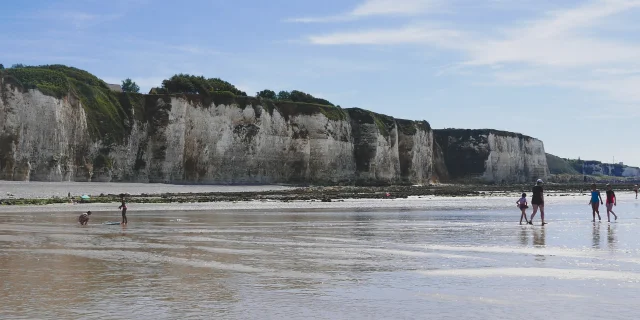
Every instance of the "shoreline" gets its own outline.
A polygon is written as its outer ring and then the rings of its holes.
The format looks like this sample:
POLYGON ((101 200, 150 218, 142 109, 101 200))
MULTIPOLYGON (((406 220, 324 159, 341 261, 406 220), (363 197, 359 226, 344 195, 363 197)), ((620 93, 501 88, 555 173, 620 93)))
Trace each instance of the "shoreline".
MULTIPOLYGON (((384 199, 342 199, 328 202, 301 200, 292 201, 264 200, 205 202, 161 203, 131 203, 128 213, 134 213, 138 216, 156 213, 160 211, 169 212, 192 212, 197 211, 205 213, 232 214, 267 214, 278 213, 283 214, 304 212, 309 213, 330 213, 349 212, 356 213, 431 211, 446 211, 459 212, 467 210, 485 212, 497 210, 513 210, 518 212, 514 204, 518 194, 495 194, 491 196, 450 197, 444 196, 413 196, 406 198, 384 199)), ((70 212, 82 212, 89 210, 95 213, 111 215, 118 218, 121 211, 117 209, 120 202, 111 202, 107 203, 61 203, 45 205, 28 205, 0 206, 0 214, 26 213, 31 214, 66 214, 70 212)), ((549 208, 570 204, 583 204, 587 196, 576 193, 558 193, 549 193, 546 203, 549 208)), ((627 194, 622 196, 626 200, 631 200, 633 195, 627 194)))
MULTIPOLYGON (((314 187, 303 187, 263 186, 263 190, 247 187, 247 191, 238 191, 244 188, 236 185, 232 191, 190 192, 165 192, 149 193, 141 192, 136 194, 124 193, 128 203, 149 204, 194 203, 253 202, 257 201, 268 202, 321 202, 325 203, 348 200, 382 200, 407 199, 413 197, 459 197, 463 198, 476 197, 508 197, 518 196, 523 192, 530 196, 532 185, 510 185, 506 186, 492 185, 478 185, 442 184, 441 185, 413 186, 358 187, 354 186, 314 187)), ((80 197, 71 197, 50 196, 48 197, 12 197, 0 199, 0 206, 33 206, 57 204, 68 204, 72 202, 80 202, 80 197)), ((575 195, 584 193, 588 189, 588 184, 548 184, 544 186, 546 195, 552 196, 575 195)), ((88 204, 102 204, 119 202, 119 194, 102 194, 88 194, 91 198, 88 204)), ((632 192, 633 185, 614 185, 614 190, 621 192, 627 191, 632 192)), ((211 185, 212 189, 221 187, 211 185)), ((111 185, 112 189, 118 187, 111 185)))

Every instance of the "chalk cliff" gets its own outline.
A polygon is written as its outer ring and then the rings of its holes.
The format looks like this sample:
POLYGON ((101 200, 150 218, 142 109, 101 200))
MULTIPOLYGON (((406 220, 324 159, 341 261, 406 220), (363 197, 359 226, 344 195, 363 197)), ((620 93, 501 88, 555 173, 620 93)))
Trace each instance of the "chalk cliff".
POLYGON ((0 179, 30 181, 116 181, 231 184, 238 183, 381 184, 424 184, 433 181, 479 180, 489 182, 524 182, 547 176, 549 172, 542 141, 521 135, 493 130, 432 130, 428 122, 397 119, 358 108, 348 109, 323 105, 237 96, 229 92, 211 92, 207 94, 145 95, 111 91, 104 82, 83 70, 55 65, 44 68, 16 69, 0 74, 0 179))
POLYGON ((476 180, 501 183, 528 182, 534 181, 539 178, 544 178, 549 175, 549 171, 543 143, 539 140, 519 134, 495 130, 442 129, 444 130, 434 130, 435 142, 442 150, 445 165, 452 180, 476 180))
POLYGON ((409 183, 420 184, 429 182, 433 174, 433 132, 426 121, 399 120, 360 109, 343 109, 327 106, 287 102, 274 102, 247 97, 201 97, 197 95, 146 95, 115 93, 123 106, 122 117, 103 118, 89 117, 82 101, 69 94, 59 98, 46 95, 35 89, 25 89, 16 84, 3 80, 0 87, 0 179, 11 180, 68 181, 122 181, 188 183, 409 183), (122 122, 112 126, 115 133, 98 136, 90 132, 105 131, 105 122, 122 122))

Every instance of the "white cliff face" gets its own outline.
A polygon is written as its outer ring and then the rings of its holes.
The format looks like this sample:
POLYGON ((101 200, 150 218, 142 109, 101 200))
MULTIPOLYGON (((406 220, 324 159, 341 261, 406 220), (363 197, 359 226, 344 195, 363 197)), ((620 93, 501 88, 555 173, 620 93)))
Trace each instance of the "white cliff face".
POLYGON ((407 121, 415 129, 409 134, 400 132, 395 120, 391 120, 388 129, 383 132, 375 123, 360 123, 346 111, 339 111, 330 118, 318 109, 302 112, 291 111, 283 112, 279 107, 267 108, 252 102, 245 106, 219 104, 203 105, 183 97, 163 96, 148 96, 145 103, 143 121, 135 121, 124 140, 114 145, 91 140, 83 107, 74 97, 59 99, 44 95, 35 89, 25 92, 4 83, 0 88, 2 96, 0 100, 0 169, 1 179, 52 181, 125 181, 148 182, 200 183, 351 183, 355 181, 381 183, 427 183, 432 176, 433 140, 432 131, 407 121))
MULTIPOLYGON (((92 141, 88 131, 85 109, 74 97, 59 99, 44 95, 37 90, 23 91, 3 82, 0 103, 0 178, 10 180, 71 181, 122 181, 190 183, 402 183, 423 184, 438 178, 434 173, 434 150, 441 150, 435 146, 433 130, 418 122, 386 118, 358 109, 340 110, 329 119, 320 109, 302 112, 283 111, 278 107, 265 108, 253 100, 245 106, 218 104, 203 105, 183 97, 165 96, 148 96, 144 108, 145 116, 134 122, 125 139, 117 145, 106 145, 101 141, 92 141)), ((471 133, 462 130, 438 136, 442 153, 438 165, 441 175, 448 174, 454 179, 473 177, 492 182, 524 182, 546 177, 548 170, 542 142, 532 138, 492 131, 471 133)), ((625 167, 623 176, 638 176, 640 169, 625 167)))
POLYGON ((541 140, 520 137, 499 135, 490 132, 487 138, 489 145, 489 154, 485 164, 486 169, 482 177, 484 180, 495 182, 528 182, 537 180, 539 178, 544 178, 549 175, 546 157, 543 144, 541 140))
POLYGON ((2 96, 0 100, 0 135, 2 158, 0 165, 1 178, 5 180, 31 180, 52 181, 77 180, 76 175, 83 172, 84 168, 78 168, 86 158, 90 143, 85 114, 79 102, 72 98, 64 99, 58 99, 44 95, 35 89, 24 93, 10 85, 3 85, 1 92, 2 96))
POLYGON ((528 182, 547 177, 549 173, 543 142, 536 139, 511 133, 492 130, 443 129, 434 131, 438 144, 442 150, 445 165, 451 178, 455 180, 473 179, 482 181, 499 183, 528 182))
POLYGON ((640 168, 627 166, 616 164, 601 163, 596 161, 587 161, 583 164, 582 169, 586 174, 591 175, 603 175, 607 176, 628 177, 640 177, 640 168))
POLYGON ((625 177, 640 177, 640 168, 636 167, 624 167, 623 169, 622 176, 625 177))

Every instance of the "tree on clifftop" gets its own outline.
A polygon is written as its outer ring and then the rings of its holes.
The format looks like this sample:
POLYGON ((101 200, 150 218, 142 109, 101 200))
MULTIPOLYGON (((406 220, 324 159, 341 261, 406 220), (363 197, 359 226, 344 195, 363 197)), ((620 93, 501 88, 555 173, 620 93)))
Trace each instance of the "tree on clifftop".
POLYGON ((277 96, 277 100, 287 101, 290 100, 290 93, 286 91, 280 91, 277 96))
POLYGON ((5 69, 3 64, 0 64, 0 70, 1 70, 5 69))
POLYGON ((123 92, 135 93, 139 93, 140 89, 140 87, 134 82, 129 78, 128 78, 123 81, 121 87, 123 92))
POLYGON ((177 74, 168 79, 164 80, 162 83, 162 91, 171 94, 177 93, 196 94, 205 95, 216 92, 230 92, 237 96, 246 96, 246 93, 238 89, 230 83, 218 78, 211 78, 207 79, 202 76, 196 76, 185 74, 177 74))
POLYGON ((273 100, 277 100, 277 96, 275 92, 271 90, 266 89, 256 93, 256 97, 261 98, 269 99, 273 100))

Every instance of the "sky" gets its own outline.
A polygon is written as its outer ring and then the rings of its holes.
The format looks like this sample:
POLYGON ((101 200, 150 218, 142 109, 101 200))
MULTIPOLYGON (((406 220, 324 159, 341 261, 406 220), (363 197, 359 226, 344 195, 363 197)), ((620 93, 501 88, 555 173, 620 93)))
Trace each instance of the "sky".
POLYGON ((182 0, 33 0, 29 1, 7 1, 0 6, 0 60, 6 67, 19 62, 30 65, 63 64, 85 69, 112 84, 131 77, 145 92, 174 74, 183 73, 223 78, 251 95, 263 89, 304 91, 326 99, 344 108, 358 107, 400 118, 429 121, 433 128, 488 128, 518 132, 543 140, 547 152, 566 158, 578 158, 640 165, 640 60, 640 0, 322 0, 182 0))

